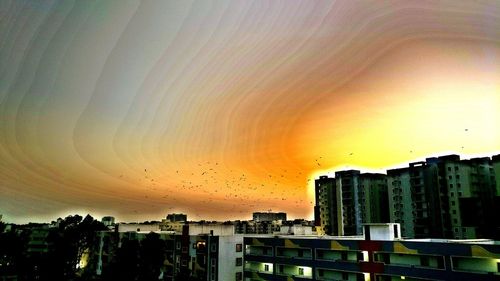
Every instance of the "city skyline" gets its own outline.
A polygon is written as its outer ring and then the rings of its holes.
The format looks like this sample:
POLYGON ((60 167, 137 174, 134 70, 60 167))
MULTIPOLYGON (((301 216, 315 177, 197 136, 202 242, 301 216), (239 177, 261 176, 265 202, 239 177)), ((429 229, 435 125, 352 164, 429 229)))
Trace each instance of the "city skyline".
POLYGON ((0 213, 7 222, 47 221, 73 213, 90 213, 96 217, 111 215, 126 221, 138 221, 164 217, 167 213, 184 212, 194 219, 218 220, 244 218, 253 212, 269 210, 286 212, 291 218, 312 218, 314 179, 329 172, 353 168, 365 171, 378 171, 429 157, 456 153, 466 158, 500 154, 500 28, 500 3, 496 1, 459 2, 455 1, 390 1, 378 2, 350 1, 324 2, 288 1, 284 3, 259 1, 179 2, 5 1, 0 6, 0 78, 0 213))

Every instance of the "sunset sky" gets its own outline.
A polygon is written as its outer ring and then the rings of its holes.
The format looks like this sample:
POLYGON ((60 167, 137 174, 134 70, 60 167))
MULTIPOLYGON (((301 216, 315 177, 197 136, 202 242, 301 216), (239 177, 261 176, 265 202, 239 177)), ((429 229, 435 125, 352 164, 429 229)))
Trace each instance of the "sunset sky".
POLYGON ((314 199, 311 190, 315 176, 339 169, 360 168, 366 171, 378 170, 445 153, 460 153, 465 157, 500 153, 500 1, 143 1, 38 1, 0 0, 0 213, 10 222, 45 221, 76 212, 97 216, 111 215, 122 221, 157 220, 172 212, 186 212, 189 219, 248 219, 253 211, 285 211, 293 218, 311 218, 314 199))

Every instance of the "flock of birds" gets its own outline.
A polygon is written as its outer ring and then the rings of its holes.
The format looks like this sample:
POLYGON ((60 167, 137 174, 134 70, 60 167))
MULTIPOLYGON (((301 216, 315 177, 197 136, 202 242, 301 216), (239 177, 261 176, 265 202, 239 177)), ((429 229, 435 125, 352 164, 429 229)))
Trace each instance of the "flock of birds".
MULTIPOLYGON (((315 179, 305 177, 302 172, 292 171, 284 169, 277 173, 269 173, 265 176, 259 175, 251 176, 239 170, 229 169, 217 162, 200 162, 195 167, 188 170, 176 170, 169 175, 161 175, 159 179, 154 177, 152 172, 145 168, 143 178, 139 180, 140 186, 146 189, 144 199, 150 202, 151 210, 174 209, 179 205, 191 205, 195 211, 194 215, 198 217, 204 217, 200 212, 208 208, 216 209, 233 213, 237 212, 241 214, 285 204, 289 207, 298 208, 309 208, 314 203, 307 198, 308 183, 315 179)), ((322 155, 314 160, 316 166, 322 167, 322 155)), ((353 156, 354 152, 349 152, 347 156, 353 156)), ((410 155, 415 151, 409 150, 410 155)), ((139 214, 138 210, 132 211, 139 214)), ((118 177, 123 178, 123 174, 118 177)))

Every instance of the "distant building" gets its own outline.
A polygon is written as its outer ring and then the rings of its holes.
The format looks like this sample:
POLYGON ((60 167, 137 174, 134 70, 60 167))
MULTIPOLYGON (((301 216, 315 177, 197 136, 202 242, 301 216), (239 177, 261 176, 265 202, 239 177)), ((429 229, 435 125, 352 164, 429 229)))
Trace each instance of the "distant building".
POLYGON ((151 224, 139 223, 120 223, 116 225, 116 231, 121 233, 128 232, 147 232, 145 233, 161 231, 160 230, 160 224, 158 223, 151 224))
POLYGON ((173 222, 169 220, 163 219, 159 226, 161 231, 173 231, 177 233, 182 233, 183 226, 188 223, 186 222, 173 222))
POLYGON ((257 222, 266 221, 279 221, 277 220, 285 221, 287 220, 287 216, 286 213, 282 212, 254 212, 253 215, 253 220, 257 222))
POLYGON ((111 227, 115 225, 115 218, 111 216, 106 216, 102 218, 101 221, 105 226, 110 227, 111 227))
POLYGON ((187 222, 187 215, 185 214, 178 214, 174 213, 172 214, 168 214, 166 219, 171 222, 187 222))
POLYGON ((397 224, 364 225, 364 235, 349 238, 345 237, 324 236, 318 237, 311 236, 265 235, 246 236, 244 240, 245 252, 244 280, 342 280, 365 281, 386 281, 407 280, 418 281, 443 280, 447 281, 464 280, 473 280, 477 281, 498 280, 500 276, 500 246, 497 242, 490 240, 471 240, 420 239, 408 240, 401 239, 398 232, 399 228, 397 224))
POLYGON ((28 256, 32 256, 41 254, 49 252, 49 244, 47 240, 50 230, 50 228, 48 224, 41 225, 29 228, 30 230, 29 235, 29 239, 27 245, 27 252, 28 256))
POLYGON ((266 221, 251 221, 234 221, 233 223, 235 227, 235 233, 242 234, 271 234, 279 231, 282 226, 282 220, 266 221))

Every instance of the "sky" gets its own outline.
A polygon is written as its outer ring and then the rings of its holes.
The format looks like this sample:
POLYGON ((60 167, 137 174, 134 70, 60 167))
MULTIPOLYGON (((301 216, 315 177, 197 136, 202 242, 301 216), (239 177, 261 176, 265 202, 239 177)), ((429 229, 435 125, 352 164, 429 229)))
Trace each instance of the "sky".
POLYGON ((122 221, 158 220, 173 212, 186 212, 189 219, 225 220, 232 219, 249 219, 254 211, 285 211, 293 218, 312 218, 314 178, 329 171, 352 168, 376 171, 437 155, 456 153, 467 156, 500 154, 500 1, 117 1, 51 1, 2 0, 0 4, 0 213, 7 222, 47 221, 69 214, 111 215, 122 221))

